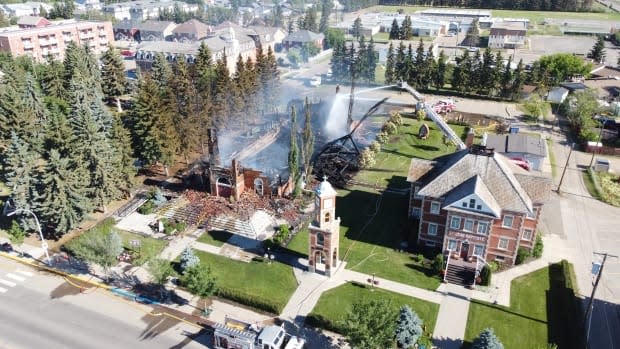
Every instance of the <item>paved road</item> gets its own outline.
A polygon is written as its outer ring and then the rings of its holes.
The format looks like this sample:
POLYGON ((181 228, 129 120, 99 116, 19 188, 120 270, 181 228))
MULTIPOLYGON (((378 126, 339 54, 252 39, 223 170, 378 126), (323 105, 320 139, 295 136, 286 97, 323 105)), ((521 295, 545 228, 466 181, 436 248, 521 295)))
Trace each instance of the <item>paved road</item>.
POLYGON ((145 348, 206 348, 197 341, 207 342, 207 338, 203 335, 194 340, 187 336, 199 332, 195 327, 159 316, 149 315, 150 309, 145 306, 125 302, 102 291, 88 291, 84 294, 58 277, 40 273, 2 258, 0 262, 0 284, 4 291, 0 290, 0 348, 16 349, 21 348, 79 348, 145 348))
MULTIPOLYGON (((601 259, 592 252, 607 252, 620 255, 620 233, 618 228, 620 209, 595 200, 590 197, 583 183, 581 170, 589 165, 591 155, 573 151, 562 187, 563 196, 552 195, 552 199, 543 210, 543 231, 558 235, 558 243, 564 246, 553 246, 565 250, 566 258, 574 264, 580 293, 587 301, 592 290, 592 277, 590 273, 591 263, 601 259)), ((620 260, 611 258, 607 263, 596 295, 590 336, 592 348, 620 348, 620 272, 620 260)), ((568 155, 569 149, 563 136, 557 136, 554 145, 558 166, 563 166, 568 155)), ((614 163, 616 170, 620 170, 620 161, 614 159, 614 163)), ((558 183, 559 177, 554 182, 558 183)), ((560 167, 558 174, 562 172, 560 167)))

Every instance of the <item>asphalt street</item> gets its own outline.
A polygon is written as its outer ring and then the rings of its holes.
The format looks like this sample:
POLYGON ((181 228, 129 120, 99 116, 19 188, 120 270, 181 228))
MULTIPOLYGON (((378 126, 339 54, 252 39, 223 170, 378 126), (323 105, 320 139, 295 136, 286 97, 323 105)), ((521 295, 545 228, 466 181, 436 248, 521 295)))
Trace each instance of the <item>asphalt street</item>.
POLYGON ((197 335, 198 329, 190 325, 155 314, 150 314, 150 308, 139 304, 127 302, 102 290, 90 289, 81 294, 79 289, 66 283, 62 278, 38 272, 3 258, 0 262, 0 284, 4 291, 0 290, 0 348, 15 349, 50 348, 48 349, 119 348, 143 349, 152 348, 204 348, 208 339, 206 335, 197 335))

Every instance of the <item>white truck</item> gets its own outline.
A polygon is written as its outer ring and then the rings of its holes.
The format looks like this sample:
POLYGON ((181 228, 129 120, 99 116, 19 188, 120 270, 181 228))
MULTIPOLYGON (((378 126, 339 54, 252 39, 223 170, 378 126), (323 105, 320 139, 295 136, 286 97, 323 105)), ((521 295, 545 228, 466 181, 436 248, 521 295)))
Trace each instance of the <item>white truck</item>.
POLYGON ((214 327, 214 344, 216 349, 303 349, 305 345, 305 340, 291 335, 287 334, 282 326, 271 325, 261 328, 255 325, 232 319, 226 317, 225 324, 216 324, 214 327))

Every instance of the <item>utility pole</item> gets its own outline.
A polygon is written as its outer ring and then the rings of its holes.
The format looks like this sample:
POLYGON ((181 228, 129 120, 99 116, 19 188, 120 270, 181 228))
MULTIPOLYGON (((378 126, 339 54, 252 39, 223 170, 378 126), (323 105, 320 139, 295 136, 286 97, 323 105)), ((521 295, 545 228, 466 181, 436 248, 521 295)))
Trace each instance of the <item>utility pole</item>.
POLYGON ((600 281, 603 270, 607 257, 618 258, 618 255, 613 255, 606 253, 600 253, 594 252, 594 254, 601 255, 604 257, 599 268, 593 289, 589 300, 584 319, 584 328, 587 322, 586 337, 586 347, 589 347, 588 342, 589 340, 590 328, 593 306, 594 297, 600 281))
POLYGON ((569 161, 574 147, 574 143, 571 143, 571 144, 568 156, 563 170, 559 184, 557 190, 558 194, 561 194, 561 188, 564 177, 569 164, 569 161))

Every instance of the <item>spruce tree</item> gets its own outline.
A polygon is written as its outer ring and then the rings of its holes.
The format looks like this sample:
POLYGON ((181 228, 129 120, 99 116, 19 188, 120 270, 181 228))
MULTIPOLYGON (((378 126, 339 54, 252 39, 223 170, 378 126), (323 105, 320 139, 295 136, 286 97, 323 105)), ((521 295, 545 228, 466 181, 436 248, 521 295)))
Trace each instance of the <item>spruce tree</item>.
POLYGON ((485 328, 480 334, 473 342, 471 349, 504 349, 503 345, 494 333, 493 328, 485 328))
POLYGON ((403 42, 401 41, 398 48, 396 55, 395 68, 395 73, 394 75, 397 81, 407 81, 408 77, 406 74, 406 67, 405 46, 403 42))
POLYGON ((391 41, 390 42, 387 53, 385 71, 385 83, 388 84, 393 84, 396 82, 395 65, 395 59, 393 45, 391 41))
POLYGON ((439 54, 435 71, 435 74, 433 79, 433 83, 436 89, 440 89, 444 87, 445 83, 446 76, 447 62, 447 57, 442 49, 439 54))
POLYGON ((430 86, 435 75, 436 65, 435 58, 433 52, 433 45, 431 44, 425 56, 424 65, 423 64, 424 70, 424 74, 422 74, 420 79, 422 88, 429 89, 430 86))
POLYGON ((479 45, 480 39, 479 34, 480 36, 479 22, 478 18, 476 18, 472 21, 471 25, 466 34, 465 41, 464 45, 465 44, 466 46, 475 47, 479 45))
POLYGON ((400 348, 408 349, 413 347, 423 333, 422 325, 422 321, 414 311, 407 305, 400 308, 399 316, 396 322, 395 337, 397 343, 400 348))
POLYGON ((120 169, 120 174, 117 179, 117 185, 124 197, 128 197, 130 195, 130 191, 134 184, 134 179, 136 175, 136 170, 134 164, 135 160, 133 156, 133 151, 131 143, 131 136, 129 131, 123 124, 119 115, 115 115, 111 135, 111 139, 114 152, 114 166, 120 169))
POLYGON ((275 56, 271 47, 269 46, 264 60, 264 64, 263 68, 260 72, 260 76, 261 86, 263 90, 264 97, 263 98, 265 105, 271 107, 273 112, 277 104, 277 97, 279 93, 280 84, 279 77, 279 73, 275 56))
POLYGON ((358 17, 354 20, 353 24, 352 31, 351 33, 354 38, 359 39, 362 34, 362 24, 361 19, 362 18, 358 17))
POLYGON ((297 126, 296 113, 294 105, 291 108, 290 138, 290 142, 288 158, 288 164, 290 180, 294 187, 293 196, 295 196, 298 194, 299 166, 299 158, 297 142, 297 126))
POLYGON ((327 32, 329 23, 329 16, 330 16, 333 5, 332 1, 327 0, 323 0, 322 2, 321 0, 321 13, 319 25, 319 32, 324 33, 324 34, 327 32))
POLYGON ((308 181, 312 171, 311 159, 314 151, 314 136, 312 130, 312 125, 311 121, 312 113, 312 108, 309 102, 308 97, 306 97, 304 106, 305 110, 305 119, 303 131, 302 136, 302 140, 301 157, 305 174, 305 180, 308 181))
POLYGON ((600 35, 599 35, 596 42, 592 48, 589 54, 589 58, 592 58, 595 62, 600 63, 604 61, 606 56, 604 42, 604 37, 600 35))
POLYGON ((401 39, 400 34, 400 30, 397 19, 395 18, 392 23, 391 28, 389 34, 389 40, 397 40, 401 39))
POLYGON ((200 258, 195 255, 193 251, 188 244, 184 249, 181 255, 180 262, 180 268, 182 272, 185 272, 185 270, 192 268, 199 265, 200 263, 200 258))
MULTIPOLYGON (((488 95, 493 88, 495 83, 494 74, 494 68, 495 62, 491 50, 487 47, 484 52, 482 56, 482 61, 480 65, 479 71, 477 74, 478 87, 479 93, 488 95)), ((476 60, 478 56, 476 54, 474 60, 476 60)))
POLYGON ((39 184, 38 187, 40 191, 37 195, 37 200, 40 204, 37 210, 40 214, 42 221, 58 235, 61 235, 78 226, 81 221, 84 217, 91 209, 90 201, 88 197, 88 184, 82 179, 88 175, 69 158, 63 158, 55 149, 51 149, 44 169, 40 172, 38 180, 39 184))
POLYGON ((215 73, 215 79, 216 77, 214 92, 212 115, 214 123, 218 129, 223 129, 229 119, 231 110, 230 101, 232 92, 230 76, 226 63, 225 56, 223 58, 218 60, 216 64, 215 73))
POLYGON ((208 46, 202 41, 199 46, 195 62, 193 66, 193 72, 194 80, 198 80, 196 84, 200 94, 205 94, 207 89, 211 89, 214 78, 214 67, 212 59, 212 54, 208 46))
POLYGON ((503 67, 503 71, 500 78, 500 90, 501 96, 505 98, 509 98, 511 93, 511 85, 513 80, 513 76, 511 68, 512 62, 512 56, 510 56, 507 63, 505 67, 503 67))
POLYGON ((59 153, 61 157, 70 157, 72 146, 71 140, 72 136, 72 129, 64 113, 59 112, 51 113, 51 114, 45 127, 45 131, 43 141, 43 151, 47 153, 53 149, 56 149, 59 153))
POLYGON ((105 97, 111 101, 115 101, 118 112, 122 112, 122 109, 120 101, 120 96, 126 93, 126 83, 123 60, 119 53, 110 44, 108 48, 101 56, 101 68, 102 90, 105 97))
POLYGON ((41 85, 46 96, 61 99, 66 97, 64 85, 64 75, 65 77, 64 67, 62 63, 54 59, 50 56, 48 56, 48 60, 41 80, 41 85))
POLYGON ((151 75, 153 80, 157 85, 160 90, 167 88, 172 79, 173 72, 171 66, 162 53, 157 53, 154 58, 151 71, 151 75))
POLYGON ((517 100, 519 97, 521 89, 525 81, 525 75, 523 62, 521 58, 513 74, 512 85, 510 89, 510 98, 513 100, 517 100))
POLYGON ((248 126, 248 114, 245 109, 252 109, 246 107, 245 103, 246 99, 246 95, 250 93, 245 68, 245 63, 241 55, 239 55, 236 64, 235 72, 232 80, 234 88, 231 94, 231 106, 232 104, 231 112, 235 123, 245 128, 248 126))
POLYGON ((187 164, 189 167, 189 156, 194 147, 198 144, 198 137, 196 125, 197 121, 197 115, 196 104, 197 100, 196 91, 192 83, 188 68, 184 60, 180 60, 174 67, 174 74, 171 80, 169 90, 172 98, 173 122, 177 135, 183 135, 179 139, 180 151, 184 156, 187 164))
POLYGON ((375 76, 376 68, 378 60, 378 53, 375 51, 374 40, 371 35, 370 41, 366 47, 365 56, 366 54, 366 65, 367 67, 365 77, 368 83, 375 82, 375 76))

